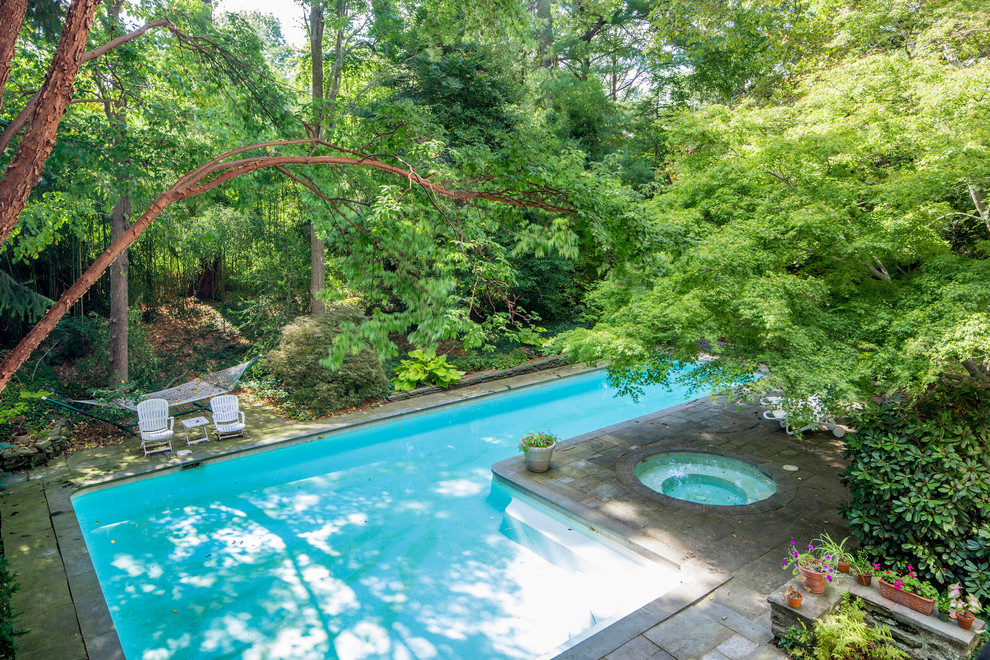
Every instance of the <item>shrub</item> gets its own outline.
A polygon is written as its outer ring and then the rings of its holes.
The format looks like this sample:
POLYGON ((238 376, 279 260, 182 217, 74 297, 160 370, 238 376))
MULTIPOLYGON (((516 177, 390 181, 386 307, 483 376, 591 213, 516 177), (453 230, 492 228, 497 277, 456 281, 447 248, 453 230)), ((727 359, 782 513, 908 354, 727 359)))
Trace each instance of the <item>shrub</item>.
POLYGON ((336 371, 321 367, 319 360, 326 358, 334 338, 340 334, 344 324, 358 324, 365 318, 358 309, 348 305, 339 305, 320 315, 301 317, 283 329, 279 345, 263 362, 263 366, 280 381, 290 401, 320 414, 324 414, 357 404, 367 399, 381 397, 387 393, 389 385, 378 354, 366 345, 356 354, 348 354, 340 368, 336 371))
POLYGON ((14 658, 17 647, 14 639, 25 632, 16 628, 16 620, 18 616, 11 607, 10 600, 12 594, 18 590, 19 586, 14 579, 14 575, 9 571, 7 561, 0 547, 0 658, 14 658))
POLYGON ((968 592, 983 600, 990 599, 990 481, 985 477, 990 471, 990 401, 986 391, 962 387, 937 389, 913 407, 893 402, 866 413, 858 420, 858 432, 847 437, 846 453, 851 462, 843 474, 843 482, 850 488, 851 502, 842 509, 862 548, 871 556, 884 557, 891 563, 912 564, 923 579, 932 579, 944 585, 960 581, 968 592))
POLYGON ((415 349, 409 352, 409 357, 401 362, 395 370, 394 384, 397 390, 412 390, 421 384, 432 383, 444 388, 459 381, 463 374, 447 362, 446 355, 437 356, 434 350, 415 349))
POLYGON ((881 660, 886 659, 894 660, 909 657, 905 653, 892 646, 892 639, 889 629, 883 626, 871 627, 864 622, 866 614, 856 599, 847 597, 835 611, 818 619, 814 626, 814 648, 810 656, 816 660, 857 659, 881 660))

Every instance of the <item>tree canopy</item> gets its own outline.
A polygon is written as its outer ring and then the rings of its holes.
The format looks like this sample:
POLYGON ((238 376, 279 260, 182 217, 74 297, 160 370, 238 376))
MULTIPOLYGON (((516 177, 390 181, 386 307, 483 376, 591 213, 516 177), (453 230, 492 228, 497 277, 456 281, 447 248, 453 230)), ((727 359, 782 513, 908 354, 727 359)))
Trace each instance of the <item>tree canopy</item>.
MULTIPOLYGON (((986 380, 990 340, 986 267, 990 220, 983 196, 990 174, 987 154, 990 17, 976 2, 852 3, 836 0, 731 2, 621 1, 460 4, 428 0, 422 2, 309 4, 326 33, 303 50, 284 44, 276 24, 262 16, 215 13, 204 3, 90 6, 78 0, 59 19, 81 43, 71 52, 33 15, 0 40, 4 89, 2 161, 9 184, 31 139, 47 144, 29 110, 50 102, 44 66, 60 52, 79 66, 46 155, 27 160, 38 176, 4 237, 0 289, 7 343, 16 342, 92 263, 99 265, 58 309, 106 313, 106 285, 95 285, 101 272, 130 245, 132 299, 146 307, 172 295, 235 296, 233 309, 271 343, 284 323, 301 313, 313 250, 325 251, 328 275, 323 298, 359 300, 370 320, 341 334, 328 365, 367 341, 384 355, 395 354, 397 333, 419 347, 454 338, 478 347, 537 321, 525 301, 545 316, 581 324, 557 343, 580 359, 608 360, 615 380, 630 388, 667 378, 671 365, 707 354, 720 357, 692 375, 704 387, 726 386, 765 365, 763 384, 800 396, 825 393, 836 401, 867 401, 876 393, 920 394, 939 380, 986 380), (125 198, 133 212, 127 240, 111 232, 109 219, 125 198), (552 296, 538 290, 542 280, 558 283, 552 296)), ((19 3, 7 0, 4 12, 26 15, 19 3)))

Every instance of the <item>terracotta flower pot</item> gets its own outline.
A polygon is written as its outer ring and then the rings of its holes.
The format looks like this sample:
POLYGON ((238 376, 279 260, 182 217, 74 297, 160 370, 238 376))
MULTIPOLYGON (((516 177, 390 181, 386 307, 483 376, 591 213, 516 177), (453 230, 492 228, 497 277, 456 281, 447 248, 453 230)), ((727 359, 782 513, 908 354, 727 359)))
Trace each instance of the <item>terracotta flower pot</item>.
POLYGON ((527 447, 524 455, 527 468, 533 472, 545 472, 549 469, 551 458, 556 442, 548 447, 527 447))
POLYGON ((849 563, 845 561, 839 560, 837 569, 841 573, 849 573, 850 567, 849 563))
POLYGON ((826 585, 826 573, 822 572, 817 572, 799 565, 798 568, 801 574, 805 579, 804 584, 809 592, 815 594, 820 594, 824 593, 826 585))
POLYGON ((883 578, 878 576, 878 583, 880 592, 883 597, 903 605, 918 612, 929 616, 934 608, 935 599, 928 599, 914 593, 897 589, 891 584, 886 582, 883 578))
POLYGON ((956 610, 955 617, 959 627, 965 630, 969 630, 973 624, 975 618, 973 614, 967 611, 961 610, 956 610))
POLYGON ((788 606, 792 608, 796 609, 800 607, 803 600, 802 594, 795 592, 787 592, 785 595, 787 600, 788 606))
POLYGON ((857 583, 863 586, 867 587, 871 586, 872 582, 872 574, 863 574, 857 573, 856 576, 857 583))

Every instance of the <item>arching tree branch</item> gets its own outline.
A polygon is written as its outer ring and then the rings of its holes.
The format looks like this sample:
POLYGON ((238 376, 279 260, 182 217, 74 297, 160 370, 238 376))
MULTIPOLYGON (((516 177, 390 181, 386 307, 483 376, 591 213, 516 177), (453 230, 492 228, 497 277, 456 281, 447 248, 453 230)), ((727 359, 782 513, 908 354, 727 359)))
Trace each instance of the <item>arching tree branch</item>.
POLYGON ((8 355, 0 366, 0 393, 6 387, 13 375, 54 328, 63 316, 129 246, 133 244, 158 216, 173 203, 205 193, 237 177, 266 168, 273 168, 283 172, 286 165, 322 165, 342 167, 358 167, 376 169, 403 178, 433 194, 469 202, 487 200, 524 208, 537 208, 556 213, 573 214, 574 209, 551 202, 530 191, 516 191, 505 189, 495 192, 467 190, 454 190, 419 175, 412 170, 387 163, 370 156, 318 156, 270 155, 229 160, 246 152, 298 145, 325 145, 345 154, 351 151, 316 139, 300 139, 256 144, 229 151, 211 160, 182 177, 170 188, 159 196, 137 220, 99 256, 78 280, 61 296, 40 321, 8 355))

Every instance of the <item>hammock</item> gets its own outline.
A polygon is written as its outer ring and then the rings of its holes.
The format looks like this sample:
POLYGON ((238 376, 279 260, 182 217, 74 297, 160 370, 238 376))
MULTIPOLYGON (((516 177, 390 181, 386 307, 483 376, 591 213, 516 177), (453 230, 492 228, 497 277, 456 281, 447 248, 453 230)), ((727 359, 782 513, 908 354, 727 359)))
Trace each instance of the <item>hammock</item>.
MULTIPOLYGON (((137 404, 142 400, 153 398, 161 398, 167 400, 170 407, 194 404, 194 410, 202 410, 207 408, 197 402, 230 392, 244 374, 261 356, 257 356, 250 361, 215 372, 204 375, 186 383, 158 391, 145 394, 138 400, 120 398, 108 402, 93 400, 68 400, 72 403, 93 406, 122 408, 136 412, 137 404)), ((44 401, 73 410, 129 431, 137 423, 122 425, 48 397, 42 397, 44 401)))

